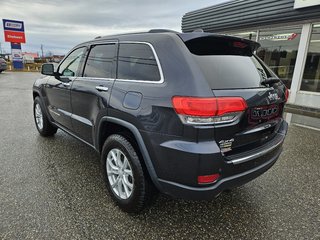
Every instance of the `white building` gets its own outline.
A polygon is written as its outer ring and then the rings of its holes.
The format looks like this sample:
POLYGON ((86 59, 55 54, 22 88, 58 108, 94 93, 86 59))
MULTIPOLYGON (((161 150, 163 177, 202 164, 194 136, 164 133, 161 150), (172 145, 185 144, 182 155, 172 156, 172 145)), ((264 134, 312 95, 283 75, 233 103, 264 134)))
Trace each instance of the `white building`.
MULTIPOLYGON (((290 90, 290 94, 289 103, 310 109, 320 112, 320 0, 235 0, 186 13, 182 19, 182 32, 190 32, 196 29, 202 29, 206 32, 212 32, 232 35, 257 41, 261 44, 261 48, 257 51, 257 55, 272 68, 275 73, 279 76, 290 90)), ((306 121, 306 118, 299 116, 294 116, 293 121, 299 123, 306 121)), ((310 119, 311 125, 320 127, 320 123, 319 119, 315 120, 310 119)))

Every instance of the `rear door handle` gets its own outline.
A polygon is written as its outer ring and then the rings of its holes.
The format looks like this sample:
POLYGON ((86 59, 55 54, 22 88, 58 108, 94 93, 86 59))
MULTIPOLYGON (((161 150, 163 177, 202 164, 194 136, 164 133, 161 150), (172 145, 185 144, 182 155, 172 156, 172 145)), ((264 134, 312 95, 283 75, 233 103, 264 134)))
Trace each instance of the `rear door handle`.
POLYGON ((109 88, 104 86, 96 86, 96 89, 99 91, 103 91, 107 92, 109 88))
POLYGON ((62 85, 69 87, 70 85, 70 83, 68 82, 62 82, 62 85))

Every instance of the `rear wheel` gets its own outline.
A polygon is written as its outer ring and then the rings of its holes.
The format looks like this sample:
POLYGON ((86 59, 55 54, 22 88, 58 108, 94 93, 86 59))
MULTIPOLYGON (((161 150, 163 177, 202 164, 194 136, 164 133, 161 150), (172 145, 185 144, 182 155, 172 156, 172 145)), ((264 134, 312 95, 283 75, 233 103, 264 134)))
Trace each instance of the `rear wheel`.
POLYGON ((34 118, 37 129, 40 134, 40 135, 45 137, 54 135, 57 131, 57 128, 52 125, 48 119, 44 111, 44 109, 41 101, 39 97, 36 97, 34 101, 34 105, 33 110, 34 114, 34 118))
POLYGON ((152 184, 143 170, 143 168, 139 158, 132 144, 124 137, 115 133, 107 139, 103 147, 101 157, 103 174, 107 189, 115 203, 124 211, 130 213, 139 213, 150 201, 154 192, 152 184))

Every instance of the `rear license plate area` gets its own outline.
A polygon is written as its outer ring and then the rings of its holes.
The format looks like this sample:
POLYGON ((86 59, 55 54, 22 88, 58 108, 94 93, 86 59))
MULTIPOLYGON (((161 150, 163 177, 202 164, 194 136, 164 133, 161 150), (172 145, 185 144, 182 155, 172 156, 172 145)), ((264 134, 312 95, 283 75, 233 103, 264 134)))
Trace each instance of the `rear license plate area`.
POLYGON ((278 104, 273 104, 271 105, 255 107, 251 108, 249 114, 249 122, 260 122, 264 120, 269 120, 278 117, 280 112, 280 108, 278 104))

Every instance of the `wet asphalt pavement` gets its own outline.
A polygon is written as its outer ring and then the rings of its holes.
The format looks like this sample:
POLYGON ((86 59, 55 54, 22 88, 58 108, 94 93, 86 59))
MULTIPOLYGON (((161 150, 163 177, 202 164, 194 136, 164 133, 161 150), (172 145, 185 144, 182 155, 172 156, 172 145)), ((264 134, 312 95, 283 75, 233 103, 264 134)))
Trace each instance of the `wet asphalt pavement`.
POLYGON ((161 195, 151 207, 140 215, 132 216, 122 212, 112 203, 111 199, 106 193, 100 173, 99 155, 89 147, 61 131, 51 138, 43 138, 37 133, 32 116, 32 86, 34 79, 41 75, 34 73, 13 73, 5 72, 0 75, 0 239, 320 239, 320 132, 295 126, 290 126, 283 153, 276 164, 265 174, 244 186, 223 194, 211 201, 196 202, 172 199, 161 195))

